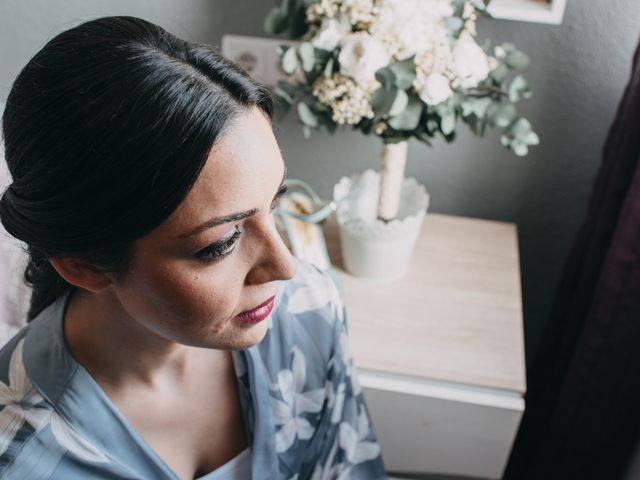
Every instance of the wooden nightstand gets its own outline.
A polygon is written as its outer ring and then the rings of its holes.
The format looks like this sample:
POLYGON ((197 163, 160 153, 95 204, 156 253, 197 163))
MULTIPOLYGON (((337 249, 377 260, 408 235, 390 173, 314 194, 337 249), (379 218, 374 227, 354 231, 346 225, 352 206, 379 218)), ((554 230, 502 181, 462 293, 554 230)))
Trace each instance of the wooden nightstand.
POLYGON ((344 272, 335 215, 325 222, 324 229, 332 261, 340 273, 344 288, 352 352, 387 469, 391 472, 424 473, 498 479, 502 476, 525 406, 524 397, 526 385, 520 272, 517 233, 515 224, 427 213, 409 273, 400 281, 388 284, 361 280, 344 272))

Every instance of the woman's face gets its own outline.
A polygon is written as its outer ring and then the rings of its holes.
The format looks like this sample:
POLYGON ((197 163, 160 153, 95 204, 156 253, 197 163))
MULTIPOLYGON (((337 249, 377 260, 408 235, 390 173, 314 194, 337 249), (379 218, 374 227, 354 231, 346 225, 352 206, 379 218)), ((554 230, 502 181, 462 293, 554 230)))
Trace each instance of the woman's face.
POLYGON ((131 270, 123 280, 112 285, 120 304, 133 322, 162 338, 188 345, 229 350, 244 349, 261 341, 267 330, 267 320, 254 324, 245 324, 233 318, 238 314, 254 308, 276 294, 280 282, 291 278, 296 272, 295 261, 276 230, 273 211, 274 199, 284 179, 285 167, 268 119, 259 109, 253 108, 238 115, 232 125, 215 144, 199 177, 186 198, 169 218, 150 233, 136 242, 131 270), (215 219, 244 212, 252 213, 244 218, 216 224, 215 219))

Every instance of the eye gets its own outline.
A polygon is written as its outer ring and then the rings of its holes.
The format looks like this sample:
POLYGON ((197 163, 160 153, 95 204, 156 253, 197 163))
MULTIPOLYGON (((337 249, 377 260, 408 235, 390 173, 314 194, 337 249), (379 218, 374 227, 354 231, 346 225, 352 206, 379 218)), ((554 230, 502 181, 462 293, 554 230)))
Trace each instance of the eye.
POLYGON ((272 213, 276 208, 277 208, 278 202, 282 196, 287 192, 288 186, 286 185, 282 185, 276 194, 270 209, 272 213))
POLYGON ((236 224, 234 233, 226 239, 212 244, 196 253, 196 257, 205 262, 210 262, 219 260, 235 251, 233 247, 242 232, 236 224))

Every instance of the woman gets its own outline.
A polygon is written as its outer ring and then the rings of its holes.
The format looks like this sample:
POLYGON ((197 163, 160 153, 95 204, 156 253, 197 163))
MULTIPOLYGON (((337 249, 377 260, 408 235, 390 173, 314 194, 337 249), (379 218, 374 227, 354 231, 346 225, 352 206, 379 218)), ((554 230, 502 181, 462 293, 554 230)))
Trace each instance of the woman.
POLYGON ((155 25, 132 17, 111 17, 91 21, 60 34, 39 51, 18 76, 9 95, 3 118, 6 157, 13 181, 0 200, 0 219, 8 232, 27 244, 31 259, 24 276, 33 287, 30 321, 0 352, 0 479, 200 479, 235 478, 274 479, 387 478, 348 350, 345 310, 329 277, 310 264, 293 259, 275 228, 273 212, 287 172, 271 129, 272 101, 267 91, 209 47, 182 41, 155 25))

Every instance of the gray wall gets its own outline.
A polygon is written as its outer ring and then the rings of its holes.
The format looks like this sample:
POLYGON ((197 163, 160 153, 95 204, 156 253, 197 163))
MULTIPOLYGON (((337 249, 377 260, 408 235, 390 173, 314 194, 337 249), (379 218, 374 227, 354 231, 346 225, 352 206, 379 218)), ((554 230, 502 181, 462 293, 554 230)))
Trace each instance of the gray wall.
MULTIPOLYGON (((432 149, 412 141, 407 174, 426 184, 432 199, 430 210, 434 212, 515 222, 519 226, 525 318, 525 333, 527 364, 533 360, 566 256, 583 217, 590 188, 599 164, 602 145, 629 74, 631 57, 640 33, 640 6, 636 0, 569 0, 564 24, 555 26, 507 21, 482 22, 480 32, 494 41, 511 41, 530 54, 533 63, 526 74, 534 90, 534 97, 522 105, 522 111, 529 117, 543 142, 525 158, 516 157, 500 146, 497 131, 482 139, 477 139, 463 129, 456 142, 450 146, 438 140, 432 149)), ((228 0, 57 0, 3 0, 0 4, 0 102, 5 98, 14 77, 30 56, 54 34, 83 20, 106 14, 125 14, 141 16, 189 39, 218 44, 223 33, 262 35, 262 19, 273 3, 269 0, 234 1, 228 0)), ((376 168, 381 148, 379 140, 344 130, 333 137, 320 133, 306 141, 292 116, 278 127, 278 136, 291 176, 309 180, 323 196, 328 196, 332 185, 342 176, 367 168, 376 168)))

